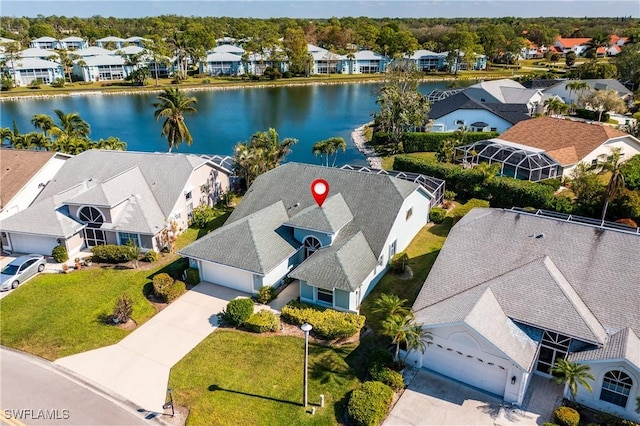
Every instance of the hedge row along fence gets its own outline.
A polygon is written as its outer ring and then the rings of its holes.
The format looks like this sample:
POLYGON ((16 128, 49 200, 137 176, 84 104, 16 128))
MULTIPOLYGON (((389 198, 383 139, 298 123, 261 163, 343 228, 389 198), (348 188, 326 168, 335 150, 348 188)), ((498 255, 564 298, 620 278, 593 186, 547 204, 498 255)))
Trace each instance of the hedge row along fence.
POLYGON ((497 177, 487 180, 481 171, 474 169, 464 169, 458 165, 429 161, 408 156, 399 155, 395 157, 393 166, 394 170, 418 173, 445 180, 447 189, 455 191, 458 197, 462 199, 480 199, 489 201, 491 206, 500 208, 523 207, 530 207, 544 209, 554 209, 554 189, 552 185, 547 185, 505 177, 497 177))
MULTIPOLYGON (((435 152, 439 150, 443 141, 449 139, 458 139, 455 132, 430 133, 416 132, 407 132, 402 137, 403 149, 405 153, 420 152, 435 152)), ((464 143, 462 141, 457 145, 464 145, 473 143, 482 140, 494 138, 498 136, 499 132, 470 132, 465 135, 464 143)), ((389 143, 390 139, 390 134, 383 132, 376 132, 373 136, 371 144, 376 145, 383 145, 389 143)))

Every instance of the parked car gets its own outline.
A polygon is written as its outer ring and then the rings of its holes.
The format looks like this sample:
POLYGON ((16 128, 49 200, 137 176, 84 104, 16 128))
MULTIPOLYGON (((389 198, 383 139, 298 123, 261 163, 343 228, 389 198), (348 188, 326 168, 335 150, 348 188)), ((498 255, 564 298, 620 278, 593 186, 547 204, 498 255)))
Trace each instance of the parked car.
POLYGON ((5 266, 0 272, 0 291, 5 291, 11 288, 14 289, 34 275, 45 270, 46 259, 43 255, 33 254, 30 255, 20 256, 5 266))

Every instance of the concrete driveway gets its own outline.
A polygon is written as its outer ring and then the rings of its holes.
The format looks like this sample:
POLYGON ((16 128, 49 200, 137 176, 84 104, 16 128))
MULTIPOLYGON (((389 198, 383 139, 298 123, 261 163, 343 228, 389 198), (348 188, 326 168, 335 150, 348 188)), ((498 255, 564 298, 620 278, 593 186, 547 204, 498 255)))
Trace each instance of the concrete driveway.
POLYGON ((385 421, 384 426, 401 425, 434 425, 499 426, 516 425, 520 426, 539 425, 550 420, 553 409, 561 399, 562 388, 549 380, 538 376, 534 376, 522 409, 510 407, 500 399, 429 371, 420 370, 398 401, 385 421))
POLYGON ((209 283, 201 283, 186 293, 117 344, 94 350, 58 359, 55 363, 102 387, 122 396, 147 411, 163 412, 170 369, 176 363, 218 327, 216 314, 224 308, 229 301, 247 294, 209 283))

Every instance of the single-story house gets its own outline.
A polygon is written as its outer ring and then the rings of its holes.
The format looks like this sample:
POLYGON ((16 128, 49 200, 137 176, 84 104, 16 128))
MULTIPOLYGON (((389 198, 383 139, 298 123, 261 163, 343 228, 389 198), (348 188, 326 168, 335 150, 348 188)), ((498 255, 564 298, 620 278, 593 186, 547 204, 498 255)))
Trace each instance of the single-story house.
POLYGON ((540 117, 529 120, 521 121, 503 133, 498 138, 479 142, 456 148, 456 158, 460 161, 468 163, 488 162, 502 164, 502 174, 523 179, 537 181, 561 176, 570 177, 573 170, 578 163, 594 164, 603 155, 610 155, 611 148, 620 147, 623 160, 629 159, 640 152, 640 140, 611 126, 545 117, 540 117))
POLYGON ((549 212, 528 213, 522 210, 483 209, 477 208, 461 219, 451 230, 413 306, 416 320, 432 337, 425 352, 409 353, 408 363, 437 372, 495 395, 512 404, 522 405, 533 374, 551 378, 551 368, 558 359, 564 358, 590 367, 595 380, 590 382, 592 393, 578 385, 577 402, 601 411, 608 412, 638 422, 640 414, 636 412, 636 400, 640 395, 640 296, 637 266, 640 262, 640 229, 549 212))
POLYGON ((59 49, 69 50, 73 49, 74 50, 83 49, 88 47, 88 42, 80 37, 70 36, 59 40, 59 49))
POLYGON ((576 105, 581 106, 582 104, 579 99, 581 93, 572 92, 566 88, 568 83, 575 82, 583 82, 588 85, 588 89, 584 90, 583 93, 587 93, 591 91, 606 90, 614 91, 618 96, 626 102, 630 102, 633 97, 633 92, 628 89, 618 81, 614 79, 586 79, 584 80, 568 80, 562 81, 548 88, 544 89, 544 95, 554 95, 560 97, 565 103, 569 104, 573 101, 576 105))
POLYGON ((530 119, 526 104, 492 103, 483 103, 470 98, 464 91, 433 103, 429 112, 429 119, 434 120, 430 131, 439 132, 449 132, 464 127, 474 132, 491 131, 503 132, 520 121, 530 119))
POLYGON ((125 39, 123 44, 127 44, 136 46, 141 48, 145 48, 145 43, 150 41, 151 40, 141 37, 137 36, 133 36, 125 39))
POLYGON ((565 54, 571 51, 575 52, 579 56, 585 53, 589 47, 589 44, 592 38, 565 38, 558 36, 554 45, 564 54, 565 54))
POLYGON ((15 61, 6 61, 7 70, 12 77, 15 75, 15 84, 18 86, 26 86, 39 78, 44 84, 49 84, 59 79, 64 78, 64 71, 62 65, 56 62, 35 58, 25 58, 15 61))
POLYGON ((255 295, 263 286, 278 286, 288 277, 300 280, 300 297, 302 301, 356 313, 363 299, 383 275, 391 258, 405 249, 421 228, 427 223, 431 206, 445 187, 442 181, 418 175, 392 174, 383 171, 340 169, 296 163, 286 163, 258 177, 224 225, 178 252, 189 259, 191 266, 200 269, 200 279, 255 295), (329 185, 328 197, 321 208, 316 204, 309 189, 314 179, 325 179, 329 185))
POLYGON ((30 41, 29 47, 33 48, 46 49, 55 49, 59 48, 59 41, 55 38, 47 36, 43 36, 30 41))
POLYGON ((16 149, 0 148, 0 186, 2 190, 0 194, 0 220, 10 216, 27 208, 36 198, 48 183, 60 169, 65 161, 69 159, 70 155, 54 152, 16 149))
POLYGON ((473 99, 482 103, 497 103, 520 104, 525 104, 530 115, 534 115, 538 111, 543 99, 543 93, 537 89, 528 89, 516 81, 509 79, 501 79, 495 80, 483 81, 470 86, 463 91, 468 97, 473 99))
POLYGON ((165 245, 161 238, 164 228, 170 228, 174 221, 180 231, 187 228, 194 208, 204 204, 214 205, 228 189, 228 176, 213 163, 195 155, 89 150, 66 161, 58 172, 49 182, 31 206, 1 221, 0 227, 6 235, 7 251, 50 255, 53 248, 58 245, 64 245, 71 255, 83 249, 105 244, 125 244, 131 239, 144 250, 161 250, 165 245))

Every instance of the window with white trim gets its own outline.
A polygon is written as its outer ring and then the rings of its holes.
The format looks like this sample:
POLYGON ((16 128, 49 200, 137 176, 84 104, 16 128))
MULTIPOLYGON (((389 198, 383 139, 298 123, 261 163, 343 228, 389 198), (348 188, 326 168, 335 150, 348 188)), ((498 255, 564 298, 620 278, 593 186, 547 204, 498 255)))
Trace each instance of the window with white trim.
POLYGON ((136 246, 140 246, 139 235, 134 233, 120 232, 118 233, 119 243, 121 245, 126 245, 130 242, 129 241, 136 246))
POLYGON ((600 400, 608 402, 621 407, 626 407, 630 391, 633 385, 633 380, 625 373, 618 370, 611 370, 604 375, 600 397, 600 400))
POLYGON ((104 233, 100 228, 104 222, 104 217, 100 211, 94 207, 86 206, 79 210, 78 217, 81 221, 86 222, 86 226, 84 230, 85 243, 87 247, 92 247, 106 244, 106 237, 104 233))
POLYGON ((316 238, 312 236, 308 236, 304 241, 305 259, 307 258, 316 251, 322 247, 322 245, 320 241, 316 238))
POLYGON ((185 200, 188 201, 192 199, 192 191, 190 191, 185 193, 185 200))
POLYGON ((331 290, 327 290, 319 288, 317 288, 317 298, 318 302, 320 302, 328 304, 333 305, 333 291, 331 290))

